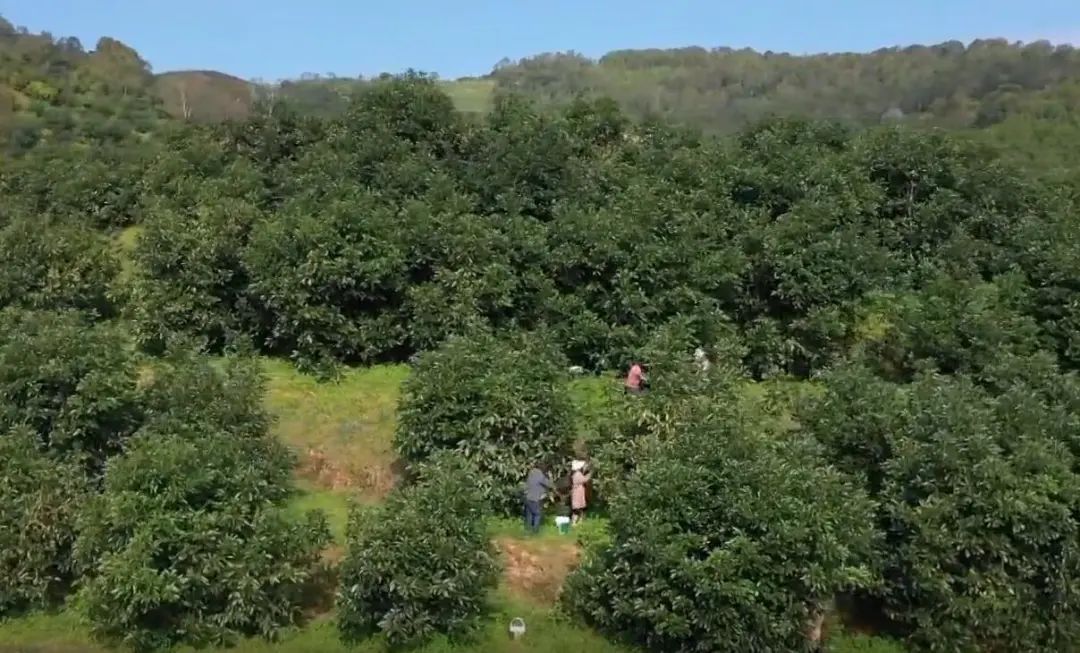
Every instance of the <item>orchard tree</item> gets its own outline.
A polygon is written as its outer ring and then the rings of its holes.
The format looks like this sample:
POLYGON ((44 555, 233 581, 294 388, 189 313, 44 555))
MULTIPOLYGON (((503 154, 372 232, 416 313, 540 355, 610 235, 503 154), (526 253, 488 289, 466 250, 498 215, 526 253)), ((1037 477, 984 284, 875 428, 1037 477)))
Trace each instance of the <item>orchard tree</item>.
POLYGON ((400 349, 406 340, 405 325, 400 313, 407 280, 407 246, 402 240, 407 234, 400 229, 396 211, 380 202, 374 194, 351 191, 320 206, 288 207, 256 227, 243 254, 243 265, 249 277, 249 293, 267 327, 266 345, 310 369, 337 361, 371 361, 400 349))
POLYGON ((89 486, 79 466, 57 460, 41 450, 34 433, 23 427, 0 435, 0 617, 25 610, 50 608, 58 605, 66 595, 75 577, 71 552, 75 539, 75 522, 88 495, 89 486))
POLYGON ((556 463, 568 458, 572 435, 570 426, 571 408, 564 385, 564 361, 546 340, 534 334, 497 337, 483 331, 448 340, 439 349, 423 354, 404 387, 399 406, 399 420, 394 445, 411 468, 423 463, 441 452, 452 451, 474 464, 478 474, 472 479, 490 506, 511 513, 519 508, 521 485, 530 466, 543 462, 556 463))
POLYGON ((219 348, 240 336, 251 332, 250 309, 246 300, 248 279, 240 257, 251 231, 263 216, 256 206, 242 199, 212 197, 208 194, 202 196, 207 202, 191 209, 173 208, 161 201, 149 210, 136 246, 131 313, 138 343, 153 351, 161 351, 176 333, 199 337, 211 348, 219 348))
POLYGON ((113 283, 119 270, 119 264, 109 242, 99 233, 75 221, 67 222, 17 217, 5 226, 0 222, 0 258, 5 262, 0 272, 0 307, 15 306, 30 309, 77 309, 97 317, 112 317, 116 312, 113 283))
POLYGON ((486 610, 487 595, 497 579, 497 560, 485 526, 484 495, 475 482, 476 470, 450 454, 426 465, 417 484, 395 491, 382 506, 358 510, 350 517, 348 549, 340 570, 339 627, 344 639, 355 640, 379 632, 392 645, 416 645, 438 633, 461 634, 471 629, 486 610))
POLYGON ((142 429, 181 428, 198 428, 239 438, 257 440, 266 438, 272 419, 265 406, 266 380, 258 359, 235 354, 214 358, 199 354, 193 348, 177 345, 163 357, 155 360, 146 369, 145 379, 140 386, 140 400, 144 414, 142 429))
MULTIPOLYGON (((1053 390, 1043 390, 1014 375, 1005 394, 996 396, 965 377, 920 376, 912 385, 900 386, 877 379, 866 371, 842 370, 825 377, 827 393, 799 420, 827 446, 830 457, 868 482, 866 486, 878 503, 876 522, 884 536, 878 555, 885 582, 878 593, 888 613, 915 644, 929 649, 972 650, 985 648, 1033 652, 1060 649, 1076 641, 1078 552, 1077 547, 1078 511, 1075 407, 1047 400, 1075 395, 1076 381, 1057 376, 1053 390)), ((1014 365, 1033 364, 1029 359, 1015 359, 1014 365)))
POLYGON ((611 503, 611 542, 595 551, 568 580, 563 601, 568 610, 600 628, 651 650, 716 651, 803 650, 831 601, 839 593, 872 586, 874 578, 870 564, 874 538, 871 502, 861 490, 822 460, 819 448, 803 438, 774 438, 758 434, 735 414, 699 420, 642 464, 611 503))
POLYGON ((152 371, 143 394, 148 418, 121 455, 109 461, 101 490, 79 515, 75 559, 83 577, 77 603, 98 634, 144 648, 161 647, 183 642, 201 644, 228 642, 241 634, 270 636, 299 620, 322 572, 320 551, 330 539, 324 515, 314 511, 299 521, 281 506, 291 491, 290 480, 293 460, 287 449, 267 432, 268 421, 262 408, 259 377, 242 361, 231 361, 222 372, 201 358, 176 354, 162 367, 152 371))
POLYGON ((26 214, 54 220, 70 222, 88 228, 119 228, 138 222, 140 215, 140 187, 145 163, 154 150, 151 146, 105 145, 90 148, 67 144, 35 148, 22 157, 6 161, 0 173, 0 194, 6 202, 20 207, 26 214))
POLYGON ((0 429, 27 426, 34 435, 40 449, 55 457, 83 465, 90 472, 100 472, 107 458, 119 452, 124 442, 141 423, 142 413, 136 386, 137 369, 131 345, 121 328, 112 324, 87 324, 76 313, 32 312, 9 311, 0 314, 0 429))

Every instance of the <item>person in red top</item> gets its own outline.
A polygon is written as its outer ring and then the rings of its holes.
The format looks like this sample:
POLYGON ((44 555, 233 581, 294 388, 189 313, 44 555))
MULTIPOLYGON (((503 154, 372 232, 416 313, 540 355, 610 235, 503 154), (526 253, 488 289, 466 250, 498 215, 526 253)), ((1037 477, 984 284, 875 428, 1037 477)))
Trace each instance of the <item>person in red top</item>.
POLYGON ((628 393, 633 394, 641 394, 644 390, 644 383, 647 379, 640 363, 634 362, 631 366, 625 382, 625 388, 628 393))

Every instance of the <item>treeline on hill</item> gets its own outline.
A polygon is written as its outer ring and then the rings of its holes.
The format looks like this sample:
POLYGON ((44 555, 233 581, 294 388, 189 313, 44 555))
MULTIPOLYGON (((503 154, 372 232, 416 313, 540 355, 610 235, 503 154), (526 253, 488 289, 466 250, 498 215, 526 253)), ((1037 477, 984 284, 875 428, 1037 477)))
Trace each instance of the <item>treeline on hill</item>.
POLYGON ((392 645, 465 632, 484 614, 497 563, 484 529, 487 510, 511 511, 525 470, 538 460, 566 461, 580 444, 563 376, 569 364, 607 372, 637 358, 649 365, 653 382, 648 397, 610 397, 584 427, 611 533, 590 544, 560 599, 566 613, 612 636, 658 651, 800 651, 831 614, 871 611, 878 627, 921 651, 1070 651, 1080 640, 1080 447, 1080 232, 1070 189, 1016 168, 988 144, 895 124, 861 131, 838 123, 772 119, 720 140, 657 121, 632 122, 613 101, 579 99, 554 111, 515 96, 499 97, 484 119, 462 116, 433 79, 412 74, 371 83, 338 117, 301 116, 282 104, 261 105, 245 119, 218 125, 170 125, 114 144, 126 166, 94 164, 91 135, 35 143, 0 169, 0 614, 70 602, 103 636, 147 648, 276 634, 324 598, 326 522, 317 512, 297 521, 282 506, 290 491, 290 455, 268 433, 260 374, 242 351, 287 357, 306 369, 330 373, 340 364, 417 358, 403 394, 395 445, 409 473, 385 505, 354 512, 337 587, 338 626, 349 641, 380 631, 392 645), (134 253, 118 251, 111 235, 134 224, 134 253), (714 365, 703 371, 691 358, 695 346, 705 347, 714 365), (762 400, 741 400, 754 380, 762 400))
POLYGON ((612 51, 596 61, 571 52, 539 55, 514 62, 503 60, 491 74, 500 88, 523 93, 542 101, 564 104, 582 93, 614 98, 634 117, 660 116, 713 131, 728 132, 772 115, 836 119, 858 124, 876 124, 883 121, 914 121, 954 127, 989 124, 1000 119, 1001 107, 1019 93, 1042 90, 1075 79, 1080 71, 1080 52, 1068 45, 1055 45, 1042 41, 1022 45, 994 39, 977 40, 968 45, 955 41, 935 45, 886 48, 870 53, 823 54, 803 56, 723 47, 612 51))

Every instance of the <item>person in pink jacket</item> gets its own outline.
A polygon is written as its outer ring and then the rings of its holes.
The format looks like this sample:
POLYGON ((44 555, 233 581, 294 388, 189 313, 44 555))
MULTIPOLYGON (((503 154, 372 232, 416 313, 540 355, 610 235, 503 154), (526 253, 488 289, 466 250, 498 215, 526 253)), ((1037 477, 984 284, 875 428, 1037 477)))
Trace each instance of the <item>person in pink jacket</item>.
POLYGON ((574 460, 571 466, 572 470, 571 479, 571 517, 572 523, 578 523, 583 518, 587 503, 586 494, 586 485, 591 479, 591 475, 586 473, 586 465, 584 461, 578 460, 574 460))
POLYGON ((644 386, 647 382, 647 378, 641 364, 637 362, 633 362, 625 380, 625 391, 630 394, 638 395, 644 392, 644 386))

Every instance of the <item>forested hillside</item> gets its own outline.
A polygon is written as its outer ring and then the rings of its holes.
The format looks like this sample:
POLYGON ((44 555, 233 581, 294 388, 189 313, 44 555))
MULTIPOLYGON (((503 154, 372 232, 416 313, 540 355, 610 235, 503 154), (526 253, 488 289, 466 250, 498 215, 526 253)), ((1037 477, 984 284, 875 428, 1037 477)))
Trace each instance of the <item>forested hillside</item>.
MULTIPOLYGON (((944 652, 1067 652, 1080 646, 1080 221, 1076 188, 1076 55, 1069 49, 994 43, 811 58, 701 51, 613 55, 598 64, 561 56, 498 68, 494 96, 482 80, 447 84, 415 71, 366 81, 302 80, 244 97, 240 80, 206 72, 156 77, 134 51, 106 38, 90 53, 75 43, 3 28, 0 66, 7 102, 0 195, 0 640, 59 616, 80 623, 80 643, 114 651, 233 645, 274 651, 280 638, 302 637, 300 650, 488 650, 944 652), (577 458, 590 460, 588 520, 571 535, 521 532, 522 481, 535 466, 560 477, 577 458), (665 65, 671 82, 685 70, 730 69, 723 110, 656 111, 599 78, 645 79, 665 65), (532 589, 525 640, 506 639, 522 585, 532 589), (631 362, 645 366, 647 388, 620 388, 631 362), (561 568, 539 593, 519 572, 561 568), (560 65, 585 84, 565 91, 560 65)), ((569 507, 551 484, 546 515, 569 507)), ((15 640, 34 648, 54 640, 34 634, 15 640)))
POLYGON ((163 115, 150 89, 153 81, 149 66, 134 50, 111 38, 102 38, 92 52, 87 52, 77 39, 28 34, 0 18, 0 143, 6 152, 20 152, 39 145, 111 146, 141 140, 152 132, 163 115))
MULTIPOLYGON (((728 48, 614 51, 596 60, 572 53, 543 54, 513 62, 504 59, 485 77, 441 82, 462 112, 487 112, 495 94, 509 92, 525 95, 544 105, 563 105, 581 96, 614 98, 631 118, 656 117, 713 132, 729 132, 769 116, 829 119, 864 125, 895 121, 949 127, 987 127, 1019 114, 1075 113, 1075 92, 1071 96, 1067 83, 1080 77, 1080 52, 1070 46, 1039 42, 1023 44, 997 39, 890 48, 868 53, 797 55, 728 48)), ((154 115, 150 103, 178 118, 206 122, 242 117, 260 100, 286 100, 305 116, 334 117, 343 113, 351 96, 374 80, 317 74, 276 82, 246 81, 218 71, 175 71, 152 76, 146 63, 120 43, 106 38, 89 56, 76 40, 21 32, 3 22, 5 68, 11 68, 2 90, 0 112, 15 111, 24 115, 17 125, 24 141, 47 119, 42 101, 50 104, 53 127, 72 124, 55 108, 73 103, 83 110, 106 111, 114 135, 133 121, 138 131, 146 132, 154 115), (106 97, 118 89, 123 103, 88 102, 88 93, 106 97)))
POLYGON ((1016 45, 1003 40, 980 40, 967 45, 954 41, 937 45, 889 48, 866 54, 849 53, 802 56, 749 50, 689 48, 669 50, 632 50, 611 52, 596 61, 574 54, 550 54, 499 64, 493 73, 499 89, 519 91, 544 102, 562 103, 582 93, 615 98, 633 117, 656 116, 724 133, 771 115, 835 119, 863 125, 900 120, 956 127, 989 124, 1001 118, 1001 105, 1020 92, 1039 91, 1076 78, 1080 71, 1080 52, 1069 46, 1054 46, 1046 42, 1016 45))

